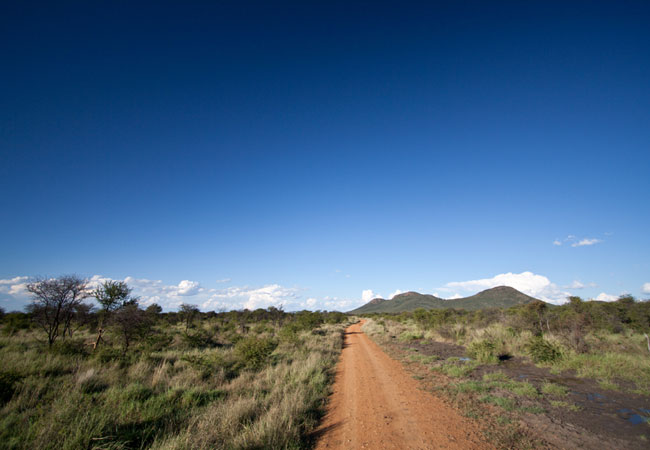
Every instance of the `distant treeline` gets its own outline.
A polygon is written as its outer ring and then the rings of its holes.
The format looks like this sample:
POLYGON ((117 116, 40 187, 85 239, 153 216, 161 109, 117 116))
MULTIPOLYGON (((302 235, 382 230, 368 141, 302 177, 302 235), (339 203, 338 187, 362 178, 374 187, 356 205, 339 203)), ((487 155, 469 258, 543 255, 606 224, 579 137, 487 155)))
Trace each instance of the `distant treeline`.
POLYGON ((579 297, 570 297, 566 304, 558 306, 539 301, 503 309, 496 308, 471 311, 459 309, 437 309, 429 310, 419 309, 413 312, 373 314, 368 314, 367 317, 387 318, 401 322, 413 320, 424 329, 444 328, 456 324, 461 324, 470 327, 483 328, 495 323, 502 323, 517 331, 527 330, 539 335, 547 332, 568 336, 578 350, 582 344, 581 339, 585 332, 596 331, 606 331, 612 333, 621 333, 627 330, 644 333, 650 332, 650 301, 637 301, 634 297, 625 295, 613 302, 584 301, 579 297))

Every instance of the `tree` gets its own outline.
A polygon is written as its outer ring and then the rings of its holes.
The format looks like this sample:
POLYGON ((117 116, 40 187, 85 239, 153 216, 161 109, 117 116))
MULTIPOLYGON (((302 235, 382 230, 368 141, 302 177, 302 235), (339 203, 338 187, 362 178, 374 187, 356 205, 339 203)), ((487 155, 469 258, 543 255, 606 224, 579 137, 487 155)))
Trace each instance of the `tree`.
POLYGON ((153 316, 157 316, 158 314, 162 313, 162 308, 159 304, 153 303, 147 307, 145 311, 149 314, 153 316))
POLYGON ((58 278, 50 279, 38 279, 27 284, 27 291, 31 293, 33 297, 32 303, 28 306, 28 310, 36 322, 46 333, 48 337, 48 346, 53 346, 63 326, 63 336, 69 328, 76 309, 87 296, 87 281, 76 275, 65 275, 58 278))
POLYGON ((140 309, 135 299, 116 310, 111 319, 112 324, 116 326, 122 339, 124 352, 128 350, 129 346, 134 340, 147 334, 151 328, 151 317, 144 310, 140 309))
POLYGON ((187 332, 194 319, 200 312, 199 308, 195 305, 182 303, 179 309, 179 314, 185 323, 185 332, 187 332))
POLYGON ((98 331, 98 335, 92 349, 96 349, 99 344, 103 339, 104 325, 109 322, 114 312, 129 305, 137 305, 138 299, 131 296, 132 289, 128 287, 127 282, 110 280, 104 282, 99 287, 92 291, 92 296, 96 298, 102 308, 100 312, 101 316, 100 323, 98 331))

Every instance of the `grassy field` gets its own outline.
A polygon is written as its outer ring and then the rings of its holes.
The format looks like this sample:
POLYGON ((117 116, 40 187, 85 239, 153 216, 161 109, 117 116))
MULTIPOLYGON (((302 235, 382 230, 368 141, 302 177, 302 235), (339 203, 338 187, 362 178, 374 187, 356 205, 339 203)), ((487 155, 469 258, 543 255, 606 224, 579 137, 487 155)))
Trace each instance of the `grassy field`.
POLYGON ((65 338, 60 337, 49 349, 42 333, 25 322, 25 317, 5 316, 0 333, 0 402, 0 448, 23 449, 45 448, 58 449, 96 448, 101 449, 152 448, 158 449, 245 448, 309 448, 309 434, 317 425, 329 387, 331 371, 341 350, 342 332, 348 318, 340 314, 308 313, 288 314, 276 311, 270 318, 267 310, 245 313, 200 314, 186 324, 173 314, 157 315, 151 327, 132 341, 126 350, 117 328, 110 328, 104 335, 105 341, 93 352, 92 345, 96 338, 97 323, 92 321, 65 338))

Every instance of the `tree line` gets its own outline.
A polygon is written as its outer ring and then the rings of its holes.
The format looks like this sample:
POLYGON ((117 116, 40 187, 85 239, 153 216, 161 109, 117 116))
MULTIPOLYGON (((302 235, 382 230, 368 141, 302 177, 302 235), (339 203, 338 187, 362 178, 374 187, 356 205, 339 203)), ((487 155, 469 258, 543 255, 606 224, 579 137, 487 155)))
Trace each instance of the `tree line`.
POLYGON ((304 311, 291 314, 291 319, 281 308, 271 307, 264 309, 221 312, 201 312, 196 305, 182 303, 178 311, 163 313, 161 306, 154 303, 145 308, 140 303, 140 299, 132 294, 132 290, 125 282, 108 280, 93 289, 89 287, 88 280, 77 275, 64 275, 57 278, 38 278, 27 284, 26 288, 33 298, 26 308, 26 313, 13 312, 6 314, 0 308, 0 319, 3 323, 3 332, 10 333, 35 326, 44 333, 48 347, 52 347, 57 340, 72 337, 76 330, 87 325, 96 332, 92 346, 94 351, 105 343, 105 332, 110 329, 115 336, 119 337, 125 352, 133 342, 150 334, 155 324, 163 321, 172 324, 181 323, 187 336, 196 319, 220 317, 221 321, 239 329, 242 334, 247 333, 249 324, 265 321, 273 323, 279 328, 286 324, 291 328, 302 329, 314 328, 325 322, 339 323, 347 317, 342 313, 332 313, 304 311), (90 302, 93 298, 97 305, 90 302))

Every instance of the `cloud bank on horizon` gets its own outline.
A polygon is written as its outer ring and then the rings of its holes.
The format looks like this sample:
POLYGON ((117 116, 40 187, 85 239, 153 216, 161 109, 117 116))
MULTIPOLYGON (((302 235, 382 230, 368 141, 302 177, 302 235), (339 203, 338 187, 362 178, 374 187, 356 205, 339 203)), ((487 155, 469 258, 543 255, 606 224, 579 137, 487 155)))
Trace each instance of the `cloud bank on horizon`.
MULTIPOLYGON (((151 280, 128 276, 122 280, 118 280, 99 275, 94 275, 88 279, 89 289, 93 289, 106 281, 123 281, 131 287, 143 306, 158 304, 168 311, 178 309, 182 303, 197 304, 202 311, 223 311, 237 309, 247 309, 252 310, 260 308, 281 307, 287 311, 307 310, 330 310, 347 311, 362 305, 375 298, 384 297, 372 289, 363 289, 360 298, 342 298, 326 296, 321 299, 304 295, 308 289, 297 287, 286 287, 279 284, 268 284, 260 287, 230 286, 223 288, 205 288, 198 281, 183 280, 176 284, 166 284, 161 280, 151 280)), ((545 276, 526 271, 521 273, 503 273, 490 278, 450 282, 438 289, 446 294, 432 293, 438 297, 453 299, 475 294, 480 291, 499 286, 510 286, 528 295, 553 304, 561 304, 566 302, 568 297, 575 294, 569 291, 596 287, 594 283, 585 284, 576 279, 570 285, 560 286, 552 282, 545 276)), ((6 309, 21 309, 30 302, 30 295, 25 288, 31 277, 25 276, 17 276, 12 278, 0 280, 0 306, 6 309)), ((615 301, 623 292, 618 295, 602 292, 592 299, 602 301, 615 301)), ((641 285, 641 293, 650 294, 650 282, 641 285)), ((396 288, 387 298, 391 299, 405 291, 396 288)), ((218 279, 219 284, 227 281, 218 279)))

